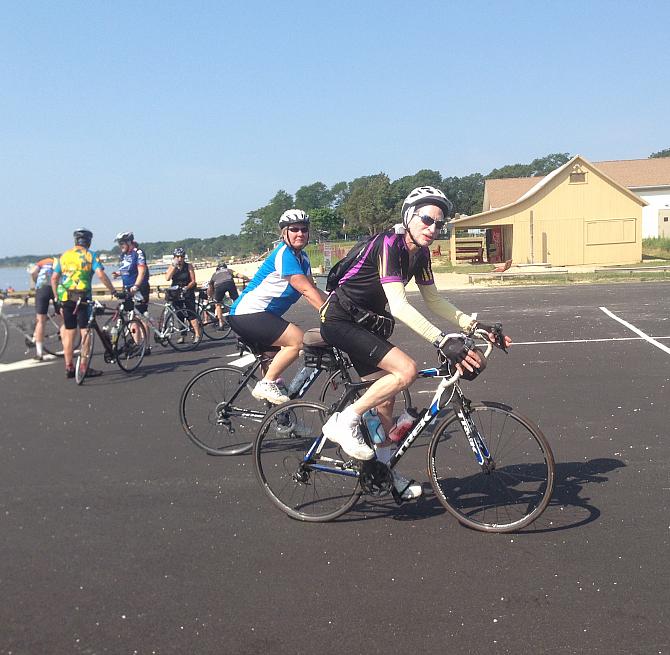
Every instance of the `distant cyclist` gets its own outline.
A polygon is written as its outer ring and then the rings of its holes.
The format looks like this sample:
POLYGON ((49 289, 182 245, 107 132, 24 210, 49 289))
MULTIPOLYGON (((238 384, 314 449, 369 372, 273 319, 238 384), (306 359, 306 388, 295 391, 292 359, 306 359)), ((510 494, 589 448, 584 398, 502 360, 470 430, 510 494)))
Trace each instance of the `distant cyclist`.
MULTIPOLYGON (((323 434, 330 440, 341 445, 346 454, 361 460, 371 460, 376 453, 365 443, 359 428, 361 417, 367 410, 376 407, 386 434, 391 429, 393 405, 396 394, 406 388, 417 378, 417 366, 413 359, 402 350, 388 341, 393 329, 393 319, 397 318, 444 353, 450 363, 471 378, 485 364, 477 351, 469 348, 464 339, 444 333, 409 303, 405 291, 405 286, 413 277, 426 304, 431 311, 464 331, 472 330, 475 326, 486 327, 492 342, 495 338, 490 327, 482 325, 441 297, 436 288, 431 268, 430 246, 445 223, 452 209, 451 203, 440 190, 429 185, 412 190, 402 205, 402 225, 374 236, 357 259, 340 279, 338 287, 330 296, 321 313, 321 333, 324 340, 347 353, 360 376, 376 380, 358 400, 332 416, 323 427, 323 434)), ((403 499, 407 500, 421 496, 421 486, 401 476, 393 470, 394 486, 403 499)), ((392 447, 377 448, 377 458, 387 464, 392 455, 392 447)), ((505 336, 507 346, 512 342, 505 336)))
POLYGON ((286 402, 290 399, 276 384, 277 379, 288 366, 298 358, 303 342, 303 330, 281 317, 302 295, 317 311, 327 296, 316 287, 312 278, 309 259, 304 250, 309 240, 310 218, 303 210, 291 209, 283 213, 279 221, 282 241, 267 257, 251 281, 231 308, 228 321, 233 330, 245 341, 262 349, 280 345, 280 350, 269 364, 263 379, 258 382, 252 391, 254 397, 275 404, 286 402))
MULTIPOLYGON (((185 249, 181 247, 176 247, 173 252, 173 261, 166 272, 165 276, 166 280, 171 281, 174 286, 178 286, 182 290, 183 296, 183 300, 174 302, 174 306, 179 308, 183 307, 191 311, 196 314, 195 288, 197 284, 193 265, 185 261, 186 253, 185 249)), ((201 338, 200 325, 198 319, 192 319, 191 324, 194 331, 194 341, 199 341, 201 338)), ((184 338, 180 337, 178 341, 183 342, 184 338)))
POLYGON ((227 294, 233 302, 237 299, 239 295, 233 277, 233 272, 227 266, 225 262, 218 262, 215 273, 212 276, 208 284, 208 297, 216 301, 215 310, 220 329, 224 327, 221 304, 227 294))
MULTIPOLYGON (((73 343, 76 330, 86 327, 92 309, 88 303, 92 296, 92 277, 94 272, 112 295, 116 292, 101 263, 97 252, 89 250, 93 234, 89 229, 81 228, 74 231, 75 246, 62 254, 55 262, 51 282, 52 289, 64 321, 64 328, 61 332, 62 336, 66 374, 66 378, 75 378, 75 372, 73 358, 73 343)), ((103 372, 89 367, 85 376, 92 377, 101 376, 103 372)), ((82 337, 81 349, 85 352, 85 344, 82 337)))
POLYGON ((54 301, 54 294, 51 284, 51 277, 53 272, 55 257, 47 257, 38 261, 31 269, 31 276, 35 285, 35 307, 36 319, 33 340, 36 350, 36 355, 32 358, 37 361, 42 361, 44 353, 43 347, 45 326, 47 318, 49 303, 54 301))
MULTIPOLYGON (((122 278, 124 290, 132 295, 135 302, 135 308, 139 314, 147 334, 150 334, 150 326, 144 315, 148 310, 148 304, 150 296, 150 275, 146 260, 145 254, 136 241, 133 232, 127 231, 118 233, 115 239, 121 251, 118 271, 111 273, 114 278, 122 278)), ((150 354, 150 348, 146 347, 145 355, 150 354)))

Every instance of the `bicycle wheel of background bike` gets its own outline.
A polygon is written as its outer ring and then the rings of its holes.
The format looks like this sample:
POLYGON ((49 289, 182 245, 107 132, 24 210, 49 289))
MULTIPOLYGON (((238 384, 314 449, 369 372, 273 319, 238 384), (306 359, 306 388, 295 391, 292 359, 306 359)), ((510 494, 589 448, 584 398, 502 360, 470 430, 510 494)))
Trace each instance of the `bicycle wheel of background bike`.
POLYGON ((266 494, 278 508, 294 519, 312 522, 323 522, 332 520, 348 511, 357 501, 361 495, 357 470, 347 465, 350 459, 342 453, 338 445, 327 441, 321 451, 310 458, 310 463, 304 463, 304 457, 320 434, 329 410, 323 403, 295 400, 276 407, 269 412, 260 428, 254 444, 254 462, 257 476, 266 494), (331 471, 319 470, 319 466, 328 467, 331 471))
POLYGON ((121 328, 114 346, 114 356, 119 367, 126 372, 131 372, 137 369, 140 365, 144 356, 147 344, 147 338, 145 328, 139 319, 132 319, 128 321, 123 319, 121 328))
POLYGON ((0 356, 2 356, 7 346, 8 341, 9 329, 8 324, 5 318, 0 316, 0 356))
POLYGON ((223 316, 223 322, 224 326, 220 328, 217 316, 213 305, 206 305, 200 312, 200 317, 203 333, 211 340, 217 341, 225 339, 230 335, 232 328, 228 325, 226 313, 223 316))
MULTIPOLYGON (((338 370, 330 374, 319 396, 319 401, 330 407, 343 396, 345 388, 341 372, 338 370)), ((412 406, 411 396, 409 390, 405 389, 396 396, 396 402, 394 410, 394 414, 400 414, 405 409, 412 406)))
POLYGON ((78 385, 82 384, 90 367, 93 354, 95 339, 95 331, 91 328, 86 328, 81 342, 80 351, 75 363, 75 380, 78 385))
MULTIPOLYGON (((43 348, 46 353, 62 358, 64 353, 61 339, 59 317, 57 318, 52 308, 50 307, 48 316, 45 323, 43 348)), ((75 351, 79 349, 81 337, 79 330, 76 330, 74 335, 73 344, 73 350, 75 351)))
POLYGON ((502 404, 487 402, 471 404, 472 419, 495 462, 495 469, 487 475, 476 461, 467 437, 457 416, 451 412, 436 429, 430 443, 428 453, 428 468, 433 488, 441 504, 464 525, 481 531, 494 532, 511 532, 527 526, 540 516, 550 501, 554 483, 554 461, 551 449, 542 432, 527 419, 502 404))
POLYGON ((164 329, 169 344, 175 351, 189 351, 195 349, 200 343, 202 339, 202 331, 199 338, 196 338, 194 329, 190 321, 198 321, 198 317, 193 311, 186 309, 178 309, 173 313, 168 314, 165 320, 164 329))
POLYGON ((246 384, 240 389, 245 377, 244 370, 231 366, 220 366, 203 371, 190 380, 184 389, 180 400, 179 415, 183 429, 194 444, 208 453, 214 455, 236 455, 252 450, 255 435, 266 414, 267 406, 266 402, 253 398, 251 391, 258 380, 255 374, 250 377, 246 384), (230 400, 239 389, 239 394, 230 400))

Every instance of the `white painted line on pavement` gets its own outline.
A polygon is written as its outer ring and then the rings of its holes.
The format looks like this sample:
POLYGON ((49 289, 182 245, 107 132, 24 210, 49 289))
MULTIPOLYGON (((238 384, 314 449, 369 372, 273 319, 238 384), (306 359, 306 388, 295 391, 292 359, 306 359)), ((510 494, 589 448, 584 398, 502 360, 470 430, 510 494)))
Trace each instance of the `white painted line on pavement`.
POLYGON ((629 323, 615 315, 605 307, 599 307, 603 312, 629 329, 644 339, 670 355, 670 348, 666 346, 629 323))
MULTIPOLYGON (((646 340, 642 337, 622 337, 618 338, 605 338, 585 339, 563 340, 532 341, 522 342, 513 342, 512 346, 527 345, 563 344, 570 343, 582 343, 605 342, 623 341, 646 340)), ((656 337, 656 339, 670 339, 670 336, 666 337, 656 337)))
POLYGON ((10 372, 26 369, 45 366, 56 362, 56 357, 49 361, 45 360, 41 362, 30 360, 22 360, 8 364, 0 364, 0 374, 10 372))

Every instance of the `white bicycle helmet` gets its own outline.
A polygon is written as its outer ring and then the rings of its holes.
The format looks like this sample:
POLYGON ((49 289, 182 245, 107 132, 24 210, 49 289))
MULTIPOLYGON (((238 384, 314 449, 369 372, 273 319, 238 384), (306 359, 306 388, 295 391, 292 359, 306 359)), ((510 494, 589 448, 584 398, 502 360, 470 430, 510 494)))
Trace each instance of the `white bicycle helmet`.
POLYGON ((282 229, 294 224, 301 224, 310 225, 310 217, 303 210, 295 209, 289 209, 282 214, 279 220, 279 228, 282 229))
POLYGON ((134 235, 131 231, 127 231, 125 232, 121 232, 116 235, 115 240, 117 242, 130 242, 134 241, 134 235))
POLYGON ((401 211, 404 227, 407 227, 416 208, 425 205, 434 205, 441 208, 446 219, 450 216, 453 210, 453 205, 442 191, 432 186, 422 186, 412 190, 404 200, 401 211))

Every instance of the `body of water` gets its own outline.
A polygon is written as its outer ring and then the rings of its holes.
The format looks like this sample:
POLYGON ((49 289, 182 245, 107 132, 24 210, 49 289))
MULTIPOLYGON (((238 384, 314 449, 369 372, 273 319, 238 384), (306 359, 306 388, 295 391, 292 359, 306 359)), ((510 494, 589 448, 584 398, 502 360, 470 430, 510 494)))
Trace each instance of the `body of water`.
MULTIPOLYGON (((0 289, 5 291, 8 287, 12 287, 17 291, 24 291, 30 289, 32 285, 32 280, 28 271, 27 267, 0 267, 0 289)), ((105 272, 111 277, 111 273, 118 268, 115 264, 105 264, 105 272)), ((94 280, 97 280, 97 276, 94 276, 94 280)))

